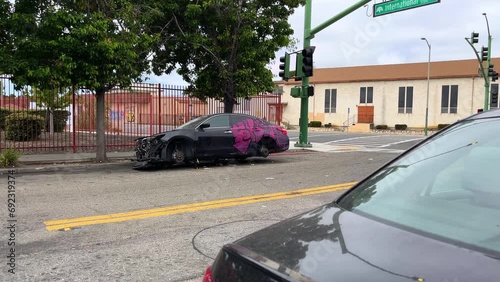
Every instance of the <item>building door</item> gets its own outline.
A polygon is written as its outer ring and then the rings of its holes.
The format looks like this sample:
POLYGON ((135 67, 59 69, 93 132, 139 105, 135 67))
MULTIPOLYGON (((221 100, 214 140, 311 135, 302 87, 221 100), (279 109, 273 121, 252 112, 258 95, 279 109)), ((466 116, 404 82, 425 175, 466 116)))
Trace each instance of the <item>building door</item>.
POLYGON ((373 123, 374 117, 374 106, 358 106, 358 123, 373 123))

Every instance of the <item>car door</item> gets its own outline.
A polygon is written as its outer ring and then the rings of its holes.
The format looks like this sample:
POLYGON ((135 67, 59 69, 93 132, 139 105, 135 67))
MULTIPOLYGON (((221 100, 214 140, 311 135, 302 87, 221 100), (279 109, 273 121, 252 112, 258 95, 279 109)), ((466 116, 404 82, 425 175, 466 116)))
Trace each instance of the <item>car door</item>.
POLYGON ((197 155, 204 157, 212 156, 215 157, 223 157, 228 155, 231 153, 234 142, 234 138, 230 126, 230 115, 217 115, 206 120, 203 124, 209 124, 209 127, 203 128, 200 125, 197 129, 197 155))
POLYGON ((258 120, 254 117, 245 115, 234 115, 230 117, 232 132, 234 137, 233 152, 234 155, 256 155, 256 144, 255 135, 256 125, 258 120))

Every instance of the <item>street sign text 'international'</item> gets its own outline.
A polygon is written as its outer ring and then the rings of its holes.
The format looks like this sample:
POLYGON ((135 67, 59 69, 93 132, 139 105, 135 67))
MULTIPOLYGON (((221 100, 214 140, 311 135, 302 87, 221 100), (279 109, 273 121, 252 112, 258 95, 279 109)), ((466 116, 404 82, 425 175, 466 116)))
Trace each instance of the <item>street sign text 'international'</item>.
POLYGON ((381 16, 410 9, 411 9, 441 2, 440 0, 395 0, 391 1, 383 2, 376 4, 374 4, 373 9, 373 17, 381 16))

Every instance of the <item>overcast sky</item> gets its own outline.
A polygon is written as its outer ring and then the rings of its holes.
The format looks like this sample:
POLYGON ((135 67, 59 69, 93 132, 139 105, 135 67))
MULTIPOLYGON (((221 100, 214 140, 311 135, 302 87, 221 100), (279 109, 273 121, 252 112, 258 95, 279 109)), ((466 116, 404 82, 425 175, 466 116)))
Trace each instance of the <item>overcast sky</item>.
MULTIPOLYGON (((487 46, 487 30, 486 19, 482 14, 487 12, 492 38, 492 57, 500 57, 500 0, 443 0, 439 3, 374 18, 372 14, 373 4, 383 2, 382 0, 370 1, 367 6, 359 9, 321 31, 311 40, 311 45, 316 46, 314 57, 314 68, 321 68, 423 62, 427 62, 429 49, 425 42, 420 39, 425 36, 431 45, 431 61, 470 59, 476 58, 471 47, 464 38, 469 37, 472 31, 479 32, 479 43, 475 44, 477 51, 483 46, 487 46)), ((357 0, 312 0, 312 29, 357 2, 357 0)), ((304 8, 300 6, 289 20, 295 32, 294 37, 299 40, 297 50, 302 49, 303 44, 304 8)), ((173 74, 168 76, 152 77, 147 82, 175 85, 186 85, 180 76, 173 74)), ((284 54, 285 48, 276 53, 275 62, 269 65, 278 81, 278 73, 279 57, 284 54)))

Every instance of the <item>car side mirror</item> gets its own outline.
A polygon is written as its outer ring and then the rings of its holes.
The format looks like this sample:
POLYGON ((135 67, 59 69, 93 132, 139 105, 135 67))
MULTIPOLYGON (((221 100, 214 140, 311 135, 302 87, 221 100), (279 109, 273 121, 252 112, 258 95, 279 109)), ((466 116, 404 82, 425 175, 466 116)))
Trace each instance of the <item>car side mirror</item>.
POLYGON ((204 123, 200 125, 200 129, 202 129, 210 127, 210 124, 208 123, 204 123))

